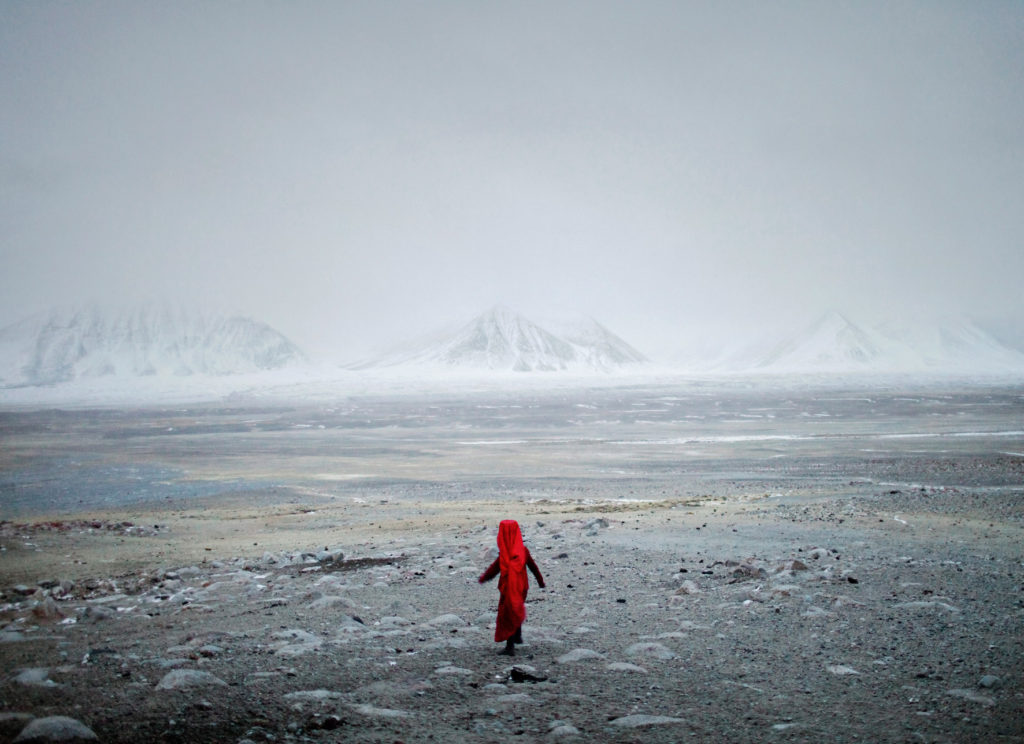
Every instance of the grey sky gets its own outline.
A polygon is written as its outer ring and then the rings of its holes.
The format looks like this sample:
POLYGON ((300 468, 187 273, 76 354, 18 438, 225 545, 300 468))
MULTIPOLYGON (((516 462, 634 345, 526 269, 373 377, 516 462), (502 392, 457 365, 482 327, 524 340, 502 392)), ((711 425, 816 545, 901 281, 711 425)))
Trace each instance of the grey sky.
POLYGON ((591 313, 643 349, 674 346, 711 328, 751 329, 770 319, 803 322, 832 307, 855 314, 962 313, 1024 320, 1024 4, 1017 2, 515 2, 202 2, 6 2, 0 5, 0 321, 5 323, 56 303, 97 298, 177 297, 260 316, 308 347, 332 347, 343 357, 502 303, 532 313, 554 307, 591 313))

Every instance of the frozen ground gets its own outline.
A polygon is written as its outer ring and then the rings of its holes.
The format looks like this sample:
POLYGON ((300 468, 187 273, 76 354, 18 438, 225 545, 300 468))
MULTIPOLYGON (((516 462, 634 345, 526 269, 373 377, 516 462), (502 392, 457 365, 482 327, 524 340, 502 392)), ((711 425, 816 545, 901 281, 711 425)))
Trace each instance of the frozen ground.
POLYGON ((0 569, 5 599, 0 655, 0 741, 12 739, 31 717, 71 715, 107 741, 498 741, 517 734, 527 740, 680 741, 1024 741, 1024 387, 823 387, 647 384, 576 389, 355 394, 315 400, 240 397, 214 403, 61 410, 11 406, 0 413, 0 569), (496 588, 474 583, 489 560, 498 518, 518 518, 549 585, 532 591, 520 669, 543 682, 515 676, 490 639, 496 588), (188 683, 165 678, 175 669, 210 674, 188 683), (326 548, 345 552, 344 563, 315 557, 326 548))

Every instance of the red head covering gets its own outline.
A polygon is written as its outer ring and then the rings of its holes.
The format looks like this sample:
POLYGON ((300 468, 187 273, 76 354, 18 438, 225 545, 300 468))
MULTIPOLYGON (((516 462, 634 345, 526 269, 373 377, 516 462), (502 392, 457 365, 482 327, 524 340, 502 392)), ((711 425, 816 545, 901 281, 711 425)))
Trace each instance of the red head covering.
POLYGON ((526 551, 518 523, 513 520, 503 520, 499 525, 497 541, 499 552, 500 575, 498 588, 500 595, 495 635, 495 641, 503 641, 513 636, 526 618, 525 602, 528 586, 526 571, 526 551))

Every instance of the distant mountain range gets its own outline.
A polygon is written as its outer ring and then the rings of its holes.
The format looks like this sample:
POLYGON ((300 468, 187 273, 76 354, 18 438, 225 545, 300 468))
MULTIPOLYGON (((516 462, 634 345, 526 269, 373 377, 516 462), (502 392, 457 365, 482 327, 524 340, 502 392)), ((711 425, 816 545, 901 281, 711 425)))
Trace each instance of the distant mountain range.
POLYGON ((539 371, 609 371, 646 362, 646 357, 592 318, 581 318, 545 323, 545 327, 505 307, 497 306, 481 314, 460 328, 407 344, 375 358, 352 366, 356 369, 395 367, 425 367, 455 369, 528 372, 539 371))
POLYGON ((0 330, 0 386, 37 386, 105 376, 132 377, 166 375, 184 376, 197 374, 226 375, 277 369, 302 361, 303 353, 283 335, 264 323, 245 317, 221 315, 205 315, 167 304, 115 309, 96 307, 56 310, 35 316, 0 330))
MULTIPOLYGON (((81 380, 235 375, 300 367, 319 375, 296 345, 267 324, 251 318, 199 312, 174 305, 155 303, 116 310, 97 306, 51 311, 0 329, 0 388, 47 386, 81 380)), ((798 332, 727 353, 713 360, 706 354, 690 359, 685 368, 695 373, 1001 375, 1024 376, 1024 352, 1005 344, 976 324, 963 320, 859 324, 838 312, 829 312, 798 332)), ((590 317, 538 322, 498 305, 461 326, 399 347, 374 358, 347 366, 349 370, 389 370, 419 374, 519 372, 672 372, 667 367, 655 368, 639 351, 590 317)))
POLYGON ((967 374, 978 373, 1024 373, 1024 353, 1007 346, 972 322, 960 319, 915 323, 908 321, 891 322, 875 325, 858 325, 840 313, 833 311, 827 313, 806 328, 785 338, 765 351, 738 354, 718 366, 737 370, 785 373, 792 372, 830 372, 967 374))

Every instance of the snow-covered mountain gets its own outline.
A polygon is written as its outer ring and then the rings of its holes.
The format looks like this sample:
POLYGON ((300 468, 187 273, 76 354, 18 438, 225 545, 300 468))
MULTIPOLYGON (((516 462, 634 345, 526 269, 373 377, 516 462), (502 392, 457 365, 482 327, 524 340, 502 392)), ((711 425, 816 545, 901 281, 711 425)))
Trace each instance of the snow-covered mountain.
POLYGON ((302 352, 283 335, 264 323, 246 317, 200 314, 181 307, 153 304, 136 307, 115 309, 96 306, 56 310, 29 318, 0 330, 0 387, 49 385, 78 379, 110 376, 127 377, 170 375, 226 375, 278 369, 303 360, 302 352))
POLYGON ((802 331, 787 338, 745 366, 751 369, 770 372, 870 372, 947 374, 1024 373, 1024 354, 1008 347, 969 321, 961 319, 946 319, 915 322, 906 319, 868 326, 858 325, 840 313, 831 311, 802 331))
POLYGON ((884 357, 884 351, 878 340, 836 311, 830 311, 801 332, 782 341, 756 363, 760 368, 828 370, 835 369, 864 369, 880 363, 884 357))
POLYGON ((561 321, 553 331, 504 307, 498 306, 485 312, 455 331, 437 335, 392 351, 380 357, 357 365, 361 368, 408 366, 517 371, 608 371, 628 365, 644 363, 647 359, 622 339, 591 319, 581 319, 570 322, 561 321))

